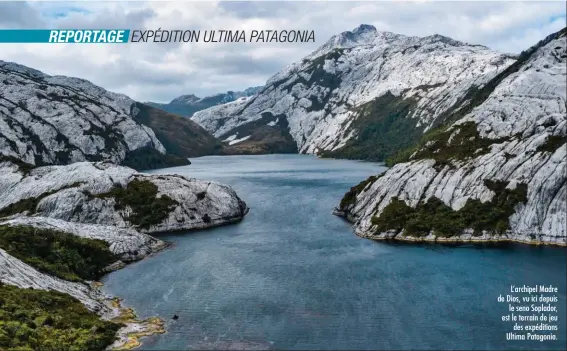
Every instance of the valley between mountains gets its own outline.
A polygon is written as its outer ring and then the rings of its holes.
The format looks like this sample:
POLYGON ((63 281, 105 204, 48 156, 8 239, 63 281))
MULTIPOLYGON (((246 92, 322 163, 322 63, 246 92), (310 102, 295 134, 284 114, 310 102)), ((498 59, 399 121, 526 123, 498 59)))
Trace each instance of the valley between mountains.
POLYGON ((190 164, 188 158, 207 155, 305 153, 327 158, 343 158, 386 162, 390 169, 362 181, 339 199, 334 213, 352 222, 356 235, 377 240, 449 242, 510 241, 567 246, 567 152, 566 87, 567 70, 566 29, 552 34, 518 55, 500 53, 483 46, 463 43, 444 36, 412 37, 376 30, 373 26, 365 25, 336 35, 310 55, 275 74, 264 86, 205 98, 186 95, 165 104, 137 102, 124 95, 110 92, 83 79, 49 75, 18 64, 0 61, 0 300, 1 304, 0 349, 70 349, 70 345, 87 350, 139 346, 138 337, 164 331, 160 319, 137 320, 132 310, 121 307, 119 301, 101 293, 96 282, 102 275, 165 248, 168 244, 151 234, 207 228, 242 221, 250 209, 229 185, 177 175, 150 175, 141 171, 190 164))

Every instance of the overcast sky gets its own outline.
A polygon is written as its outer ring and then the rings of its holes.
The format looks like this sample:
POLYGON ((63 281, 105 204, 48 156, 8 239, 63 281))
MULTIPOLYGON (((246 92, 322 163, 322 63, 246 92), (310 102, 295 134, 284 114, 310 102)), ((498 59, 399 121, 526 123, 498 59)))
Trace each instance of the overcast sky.
POLYGON ((481 44, 500 51, 518 53, 536 43, 547 35, 564 27, 566 22, 565 2, 433 2, 427 1, 405 2, 172 2, 0 2, 0 28, 68 28, 179 29, 244 29, 248 31, 266 29, 306 29, 315 31, 315 43, 237 43, 215 44, 210 43, 68 44, 0 44, 0 60, 17 62, 40 70, 48 74, 74 76, 86 79, 109 90, 126 94, 137 100, 166 102, 180 95, 192 93, 201 97, 229 90, 241 90, 250 86, 263 85, 268 78, 291 62, 298 60, 326 42, 331 35, 355 28, 360 24, 372 24, 379 30, 418 36, 440 34, 474 44, 481 44))

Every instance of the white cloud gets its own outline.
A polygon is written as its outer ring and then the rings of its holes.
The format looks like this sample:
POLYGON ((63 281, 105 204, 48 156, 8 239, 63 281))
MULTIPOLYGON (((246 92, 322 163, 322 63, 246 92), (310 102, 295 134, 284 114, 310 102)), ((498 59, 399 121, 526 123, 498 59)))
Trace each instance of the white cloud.
POLYGON ((316 43, 269 43, 181 43, 108 45, 86 44, 32 44, 3 45, 0 59, 21 63, 48 73, 82 77, 110 90, 126 94, 138 100, 168 101, 177 96, 190 93, 202 96, 222 91, 243 89, 249 86, 263 84, 268 78, 286 65, 303 57, 325 42, 331 35, 354 28, 362 23, 371 24, 382 30, 411 35, 424 36, 438 33, 462 41, 483 45, 505 52, 519 52, 536 43, 547 35, 565 26, 565 8, 562 2, 396 2, 186 2, 139 2, 13 3, 0 1, 0 27, 15 28, 60 28, 203 29, 314 29, 316 43))

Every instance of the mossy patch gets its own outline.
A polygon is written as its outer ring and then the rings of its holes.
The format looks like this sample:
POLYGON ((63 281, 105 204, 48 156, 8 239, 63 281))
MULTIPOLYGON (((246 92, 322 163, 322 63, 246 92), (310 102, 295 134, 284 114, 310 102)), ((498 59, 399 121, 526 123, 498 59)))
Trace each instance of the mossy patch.
POLYGON ((416 120, 408 117, 416 107, 415 100, 398 97, 388 92, 380 97, 356 108, 357 117, 349 126, 347 132, 354 132, 355 136, 348 140, 344 146, 334 151, 324 151, 319 155, 323 157, 353 159, 375 161, 379 162, 416 143, 422 135, 422 128, 416 126, 416 120))
POLYGON ((383 210, 381 214, 372 218, 372 224, 376 226, 376 234, 392 230, 399 232, 403 230, 404 235, 420 237, 427 236, 430 232, 439 237, 448 237, 459 235, 466 229, 473 229, 475 234, 480 234, 484 231, 501 234, 510 229, 509 218, 513 213, 516 205, 527 201, 527 184, 517 184, 515 189, 507 189, 507 182, 486 180, 484 185, 495 193, 492 200, 484 203, 477 199, 469 199, 461 209, 455 211, 436 197, 431 197, 426 202, 422 201, 414 208, 408 206, 406 202, 395 197, 391 201, 383 210))
POLYGON ((82 238, 72 234, 48 229, 42 229, 26 226, 0 226, 0 247, 13 256, 19 259, 43 273, 49 274, 70 281, 94 280, 101 277, 105 267, 120 259, 110 251, 108 243, 101 240, 82 238))
POLYGON ((28 212, 28 214, 35 214, 37 211, 37 206, 42 199, 63 190, 80 186, 84 182, 75 182, 69 185, 68 185, 56 190, 46 192, 37 197, 33 197, 22 199, 5 207, 0 210, 0 218, 20 213, 28 212))
POLYGON ((69 295, 60 292, 18 288, 13 286, 4 285, 0 284, 0 350, 9 350, 77 351, 82 350, 90 351, 103 350, 116 340, 116 333, 122 325, 117 323, 102 320, 96 313, 90 311, 77 300, 69 295))
POLYGON ((545 142, 539 146, 536 150, 536 152, 548 152, 553 153, 562 146, 564 146, 567 142, 567 136, 563 135, 551 135, 553 136, 548 136, 545 142))
POLYGON ((185 158, 170 154, 162 154, 152 147, 146 147, 127 152, 122 164, 123 165, 140 171, 143 170, 171 167, 189 165, 190 161, 186 158, 185 158))
POLYGON ((391 166, 399 163, 422 159, 434 159, 438 165, 451 165, 451 160, 465 160, 473 157, 477 157, 489 153, 492 145, 509 141, 514 137, 507 137, 495 139, 484 138, 480 136, 475 122, 470 121, 448 128, 438 128, 425 133, 418 145, 402 151, 386 160, 386 165, 391 166))
MULTIPOLYGON (((137 122, 147 126, 152 129, 158 139, 170 155, 185 159, 198 156, 219 154, 222 148, 222 143, 202 127, 188 118, 171 113, 140 103, 133 103, 131 114, 137 122)), ((173 162, 168 166, 173 166, 177 165, 172 157, 170 157, 163 162, 173 162)))
POLYGON ((125 188, 117 186, 108 192, 96 195, 95 196, 99 198, 115 198, 115 210, 125 210, 128 206, 132 212, 126 219, 133 225, 146 229, 153 225, 157 225, 167 218, 169 214, 179 203, 168 196, 163 194, 158 197, 158 189, 156 185, 148 180, 133 179, 125 188))
POLYGON ((349 206, 355 202, 356 196, 366 188, 370 184, 375 182, 379 178, 384 174, 382 174, 375 176, 374 175, 361 182, 355 186, 350 188, 350 189, 343 197, 340 203, 340 208, 345 209, 349 206))

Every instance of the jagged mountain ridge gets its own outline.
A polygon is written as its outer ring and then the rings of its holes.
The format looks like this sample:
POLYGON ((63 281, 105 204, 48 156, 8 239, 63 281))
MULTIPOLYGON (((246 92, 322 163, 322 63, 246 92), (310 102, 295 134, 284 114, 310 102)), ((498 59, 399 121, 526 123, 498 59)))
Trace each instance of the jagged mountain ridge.
POLYGON ((567 245, 567 210, 565 206, 567 175, 567 142, 566 97, 567 57, 566 28, 549 36, 533 47, 523 52, 516 62, 472 95, 470 99, 454 108, 454 123, 431 132, 414 148, 402 153, 398 163, 383 174, 372 177, 353 188, 345 196, 335 212, 353 222, 355 231, 360 236, 376 239, 392 239, 414 241, 514 241, 567 245), (424 218, 425 208, 429 216, 424 218))
POLYGON ((231 102, 243 97, 248 97, 257 93, 261 89, 261 85, 256 87, 250 87, 242 91, 228 91, 225 93, 220 93, 202 98, 197 97, 193 94, 183 95, 175 98, 168 103, 164 103, 146 102, 146 104, 163 110, 175 114, 187 117, 192 117, 194 113, 214 106, 231 102))
MULTIPOLYGON (((177 126, 163 126, 158 129, 153 121, 159 121, 163 113, 152 107, 138 103, 124 95, 110 92, 83 79, 60 76, 50 76, 36 70, 18 64, 0 61, 0 153, 35 165, 68 164, 80 161, 108 161, 142 169, 188 164, 187 157, 212 153, 219 144, 215 138, 196 124, 179 117, 174 121, 177 126), (184 143, 184 147, 167 149, 163 146, 184 143), (175 132, 164 130, 173 127, 175 132)), ((167 117, 169 122, 174 117, 167 117)))
POLYGON ((493 51, 483 46, 467 44, 439 35, 420 38, 378 31, 372 26, 362 25, 356 29, 338 34, 311 54, 274 75, 256 95, 194 113, 193 120, 218 137, 229 142, 242 139, 231 146, 243 148, 252 141, 270 144, 271 138, 257 140, 256 131, 260 123, 264 130, 268 128, 294 142, 290 149, 295 148, 301 153, 314 153, 337 157, 382 160, 417 141, 425 130, 441 122, 451 107, 467 97, 468 92, 481 86, 515 61, 513 57, 493 51))

